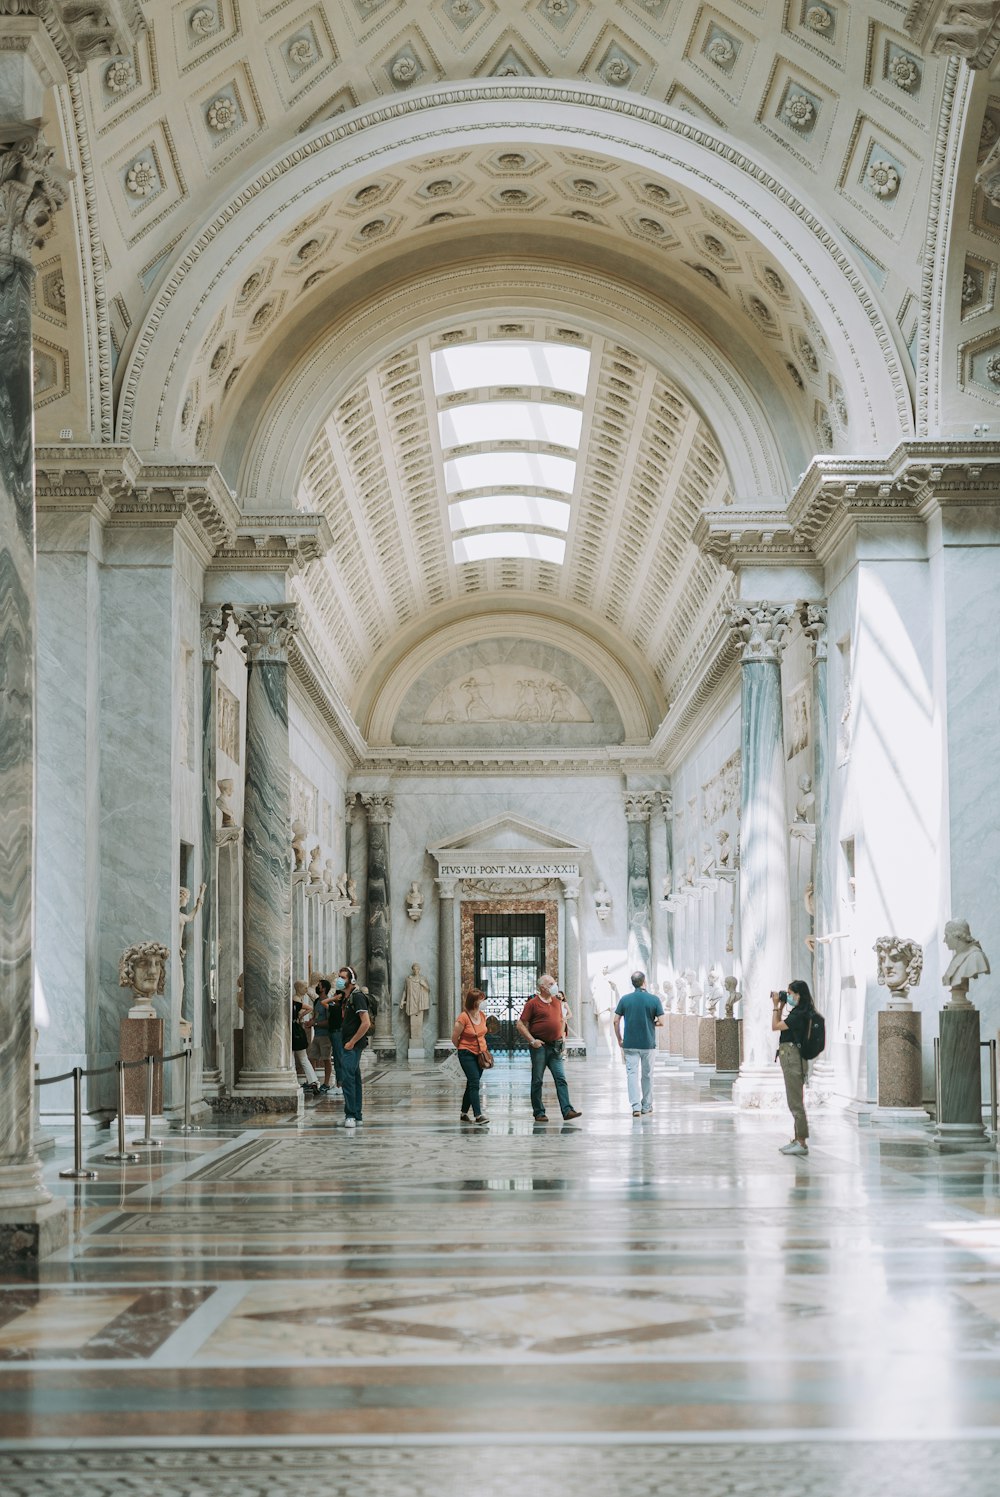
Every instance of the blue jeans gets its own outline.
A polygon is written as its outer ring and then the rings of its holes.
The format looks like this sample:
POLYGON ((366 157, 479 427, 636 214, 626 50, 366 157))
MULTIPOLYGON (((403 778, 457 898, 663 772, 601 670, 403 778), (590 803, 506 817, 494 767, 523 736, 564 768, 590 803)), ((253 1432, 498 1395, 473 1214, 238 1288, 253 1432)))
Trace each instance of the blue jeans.
POLYGON ((624 1058, 626 1069, 629 1100, 632 1110, 647 1113, 651 1111, 653 1102, 652 1087, 652 1067, 655 1052, 651 1049, 624 1049, 624 1058))
POLYGON ((466 1078, 466 1084, 461 1106, 462 1114, 471 1109, 475 1117, 482 1115, 480 1092, 481 1071, 476 1055, 467 1050, 457 1050, 458 1058, 466 1078))
POLYGON ((330 1032, 331 1045, 335 1079, 337 1086, 343 1086, 343 1071, 344 1051, 342 1033, 339 1029, 330 1032))
POLYGON ((342 1060, 342 1084, 344 1096, 344 1107, 345 1117, 362 1121, 362 1080, 360 1072, 361 1051, 356 1049, 343 1049, 342 1060))
POLYGON ((530 1049, 531 1069, 531 1102, 533 1114, 537 1117, 545 1113, 542 1097, 542 1088, 546 1067, 550 1070, 555 1086, 560 1109, 563 1115, 572 1110, 565 1074, 561 1043, 543 1042, 542 1046, 530 1049))

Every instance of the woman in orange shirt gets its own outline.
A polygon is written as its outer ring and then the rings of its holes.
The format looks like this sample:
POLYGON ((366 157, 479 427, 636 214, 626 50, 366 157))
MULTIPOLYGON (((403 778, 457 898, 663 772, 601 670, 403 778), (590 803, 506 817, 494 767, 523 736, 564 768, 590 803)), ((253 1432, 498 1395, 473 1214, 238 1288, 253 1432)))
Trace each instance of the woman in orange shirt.
POLYGON ((486 1018, 479 1009, 486 996, 481 990, 473 989, 465 994, 462 1011, 455 1022, 451 1038, 466 1078, 466 1084, 461 1106, 461 1122, 471 1122, 470 1108, 477 1124, 486 1124, 489 1120, 482 1112, 480 1093, 480 1055, 488 1054, 486 1035, 486 1018))

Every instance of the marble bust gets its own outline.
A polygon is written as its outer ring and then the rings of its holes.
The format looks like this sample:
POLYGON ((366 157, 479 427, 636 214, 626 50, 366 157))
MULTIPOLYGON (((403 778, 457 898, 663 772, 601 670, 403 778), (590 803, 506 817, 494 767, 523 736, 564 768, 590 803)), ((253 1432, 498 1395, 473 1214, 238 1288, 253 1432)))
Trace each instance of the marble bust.
POLYGON ((923 947, 911 939, 892 936, 878 937, 874 947, 878 963, 877 981, 888 988, 890 997, 887 1006, 890 1011, 912 1011, 912 1005, 908 997, 910 989, 918 985, 923 970, 923 947))
POLYGON ((799 796, 796 804, 795 817, 796 822, 803 823, 810 823, 814 822, 815 794, 813 790, 811 777, 804 773, 799 778, 799 796))
POLYGON ((336 876, 335 884, 336 894, 338 898, 348 900, 348 874, 345 872, 336 876))
POLYGON ((294 860, 294 871, 298 872, 304 870, 306 854, 305 841, 307 834, 306 824, 301 820, 297 819, 292 822, 292 838, 291 843, 294 860))
POLYGON ((219 793, 216 800, 216 805, 220 815, 220 823, 222 828, 232 828, 237 825, 232 804, 232 799, 234 791, 234 782, 232 778, 224 778, 217 781, 219 793))
POLYGON ((695 1015, 699 1013, 703 990, 694 969, 686 969, 683 975, 686 988, 687 1007, 686 1011, 690 1015, 695 1015))
POLYGON ((942 978, 943 984, 951 990, 951 1000, 947 1007, 971 1007, 968 992, 969 981, 990 973, 990 965, 979 943, 972 936, 968 922, 964 920, 952 920, 946 923, 943 937, 945 946, 954 954, 942 978))
POLYGON ((717 863, 719 868, 727 869, 731 868, 732 850, 730 843, 730 832, 725 828, 721 828, 717 833, 716 838, 718 846, 717 863))
POLYGON ((314 886, 322 884, 321 846, 317 844, 310 851, 310 860, 308 866, 309 883, 314 886))
POLYGON ((404 902, 408 917, 412 922, 417 922, 421 919, 424 909, 424 899, 417 880, 413 880, 410 884, 404 902))
POLYGON ((686 974, 677 975, 674 986, 674 1002, 671 1011, 678 1014, 685 1014, 688 992, 686 974))
POLYGON ((612 908, 612 899, 603 881, 601 881, 594 895, 595 912, 599 921, 604 922, 608 919, 612 908))
POLYGON ((706 991, 706 1016, 713 1018, 717 1017, 719 1003, 725 1000, 726 992, 723 982, 723 976, 722 969, 718 964, 714 964, 708 974, 708 987, 706 991))
POLYGON ((738 980, 733 974, 724 978, 724 986, 726 990, 725 1016, 728 1020, 734 1018, 734 1008, 741 996, 738 990, 738 980))
POLYGON ((128 1017, 144 1019, 157 1017, 152 1001, 154 995, 162 995, 165 991, 166 964, 169 958, 169 948, 161 943, 150 941, 134 944, 123 952, 119 964, 119 986, 130 988, 136 1000, 128 1012, 128 1017))

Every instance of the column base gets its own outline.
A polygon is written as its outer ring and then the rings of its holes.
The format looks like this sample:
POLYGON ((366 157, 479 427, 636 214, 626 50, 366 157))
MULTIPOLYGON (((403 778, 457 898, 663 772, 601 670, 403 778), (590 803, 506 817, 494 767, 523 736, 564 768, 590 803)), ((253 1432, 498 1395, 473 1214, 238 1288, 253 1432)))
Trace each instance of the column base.
POLYGON ((24 1207, 0 1210, 0 1263, 8 1263, 37 1261, 67 1245, 69 1238, 69 1216, 65 1201, 55 1200, 33 1208, 24 1207))
POLYGON ((872 1109, 869 1119, 872 1125, 891 1126, 913 1126, 928 1127, 932 1120, 926 1108, 920 1106, 906 1107, 884 1106, 878 1105, 872 1109))
POLYGON ((982 1149, 990 1146, 986 1129, 982 1124, 964 1123, 955 1124, 937 1123, 935 1127, 932 1141, 935 1147, 947 1152, 982 1149))
POLYGON ((209 1099, 213 1111, 226 1115, 283 1114, 302 1114, 304 1107, 303 1097, 293 1073, 244 1073, 236 1087, 228 1094, 209 1099))
POLYGON ((773 1070, 741 1072, 734 1083, 732 1097, 737 1110, 779 1114, 788 1112, 782 1073, 775 1064, 773 1070))
POLYGON ((368 1046, 368 1051, 380 1062, 395 1062, 398 1054, 396 1042, 390 1039, 388 1040, 375 1040, 368 1046))

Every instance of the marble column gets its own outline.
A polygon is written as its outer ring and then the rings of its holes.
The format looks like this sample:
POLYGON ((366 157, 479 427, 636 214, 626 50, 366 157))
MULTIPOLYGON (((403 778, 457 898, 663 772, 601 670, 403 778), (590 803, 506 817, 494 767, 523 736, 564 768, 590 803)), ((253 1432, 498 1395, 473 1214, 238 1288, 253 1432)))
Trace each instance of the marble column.
POLYGON ((638 968, 650 976, 652 965, 651 916, 649 874, 650 865, 649 848, 649 824, 655 796, 650 792, 625 792, 624 800, 628 837, 627 887, 628 959, 632 970, 638 968))
POLYGON ((234 609, 236 625, 246 644, 248 659, 244 825, 244 1010, 243 1065, 231 1103, 252 1111, 297 1111, 301 1103, 291 1052, 290 1011, 291 979, 291 892, 289 870, 290 791, 287 678, 289 642, 297 627, 295 604, 262 604, 234 609))
POLYGON ((229 625, 229 610, 219 606, 203 606, 201 613, 202 691, 202 777, 201 860, 202 880, 205 885, 201 914, 202 949, 200 1038, 202 1053, 202 1091, 218 1092, 221 1080, 217 1015, 218 886, 216 845, 217 751, 217 662, 229 625))
POLYGON ((374 1028, 374 1048, 381 1055, 394 1050, 391 963, 391 922, 389 828, 393 807, 392 796, 380 793, 363 793, 361 798, 367 814, 367 869, 365 915, 366 931, 366 985, 380 1007, 374 1028))
POLYGON ((662 809, 664 826, 665 859, 664 890, 666 898, 662 901, 663 951, 666 979, 672 982, 675 976, 675 960, 674 956, 675 936, 675 919, 673 910, 665 901, 674 894, 673 813, 673 801, 671 792, 660 792, 660 801, 662 809))
POLYGON ((216 1019, 222 1092, 231 1092, 237 1081, 234 1032, 240 1025, 238 994, 241 960, 240 856, 243 830, 234 825, 220 828, 216 833, 216 920, 217 942, 216 1019))
POLYGON ((583 1033, 582 971, 580 933, 579 898, 581 883, 581 877, 563 877, 562 882, 564 901, 564 959, 565 971, 561 975, 561 985, 569 1000, 572 1018, 571 1031, 574 1037, 584 1038, 583 1033))
MULTIPOLYGON (((365 841, 355 824, 358 810, 357 792, 348 792, 345 796, 345 867, 358 893, 364 888, 366 875, 365 850, 365 841)), ((365 949, 364 944, 364 926, 360 900, 354 899, 355 909, 345 917, 345 949, 338 955, 338 963, 350 965, 362 982, 364 978, 365 949)))
POLYGON ((440 877, 436 881, 438 890, 439 906, 438 977, 438 1015, 437 1030, 439 1043, 448 1041, 457 1015, 455 983, 455 898, 458 882, 456 878, 440 877))
POLYGON ((747 602, 733 606, 729 621, 741 652, 742 694, 742 762, 740 888, 740 935, 743 1006, 743 1061, 733 1094, 735 1103, 743 1108, 777 1110, 785 1107, 782 1078, 774 1062, 775 1036, 771 1029, 771 991, 784 987, 790 976, 790 904, 781 675, 781 654, 793 612, 791 605, 768 602, 747 602))
POLYGON ((42 1184, 33 1138, 33 1097, 34 755, 36 631, 31 297, 34 275, 30 254, 43 243, 66 193, 51 163, 52 153, 36 128, 14 127, 0 147, 0 1035, 0 1256, 38 1256, 65 1241, 67 1230, 64 1207, 55 1205, 42 1184))
MULTIPOLYGON (((827 935, 834 930, 834 875, 829 863, 831 846, 829 833, 830 775, 828 736, 828 670, 827 607, 825 603, 808 602, 799 604, 799 621, 809 646, 812 672, 812 711, 814 826, 813 883, 814 935, 827 935)), ((835 1067, 833 1057, 833 1023, 836 1007, 832 988, 829 944, 816 942, 814 952, 813 991, 817 1007, 827 1020, 827 1048, 812 1066, 809 1085, 810 1099, 814 1105, 832 1096, 835 1086, 835 1067)))

